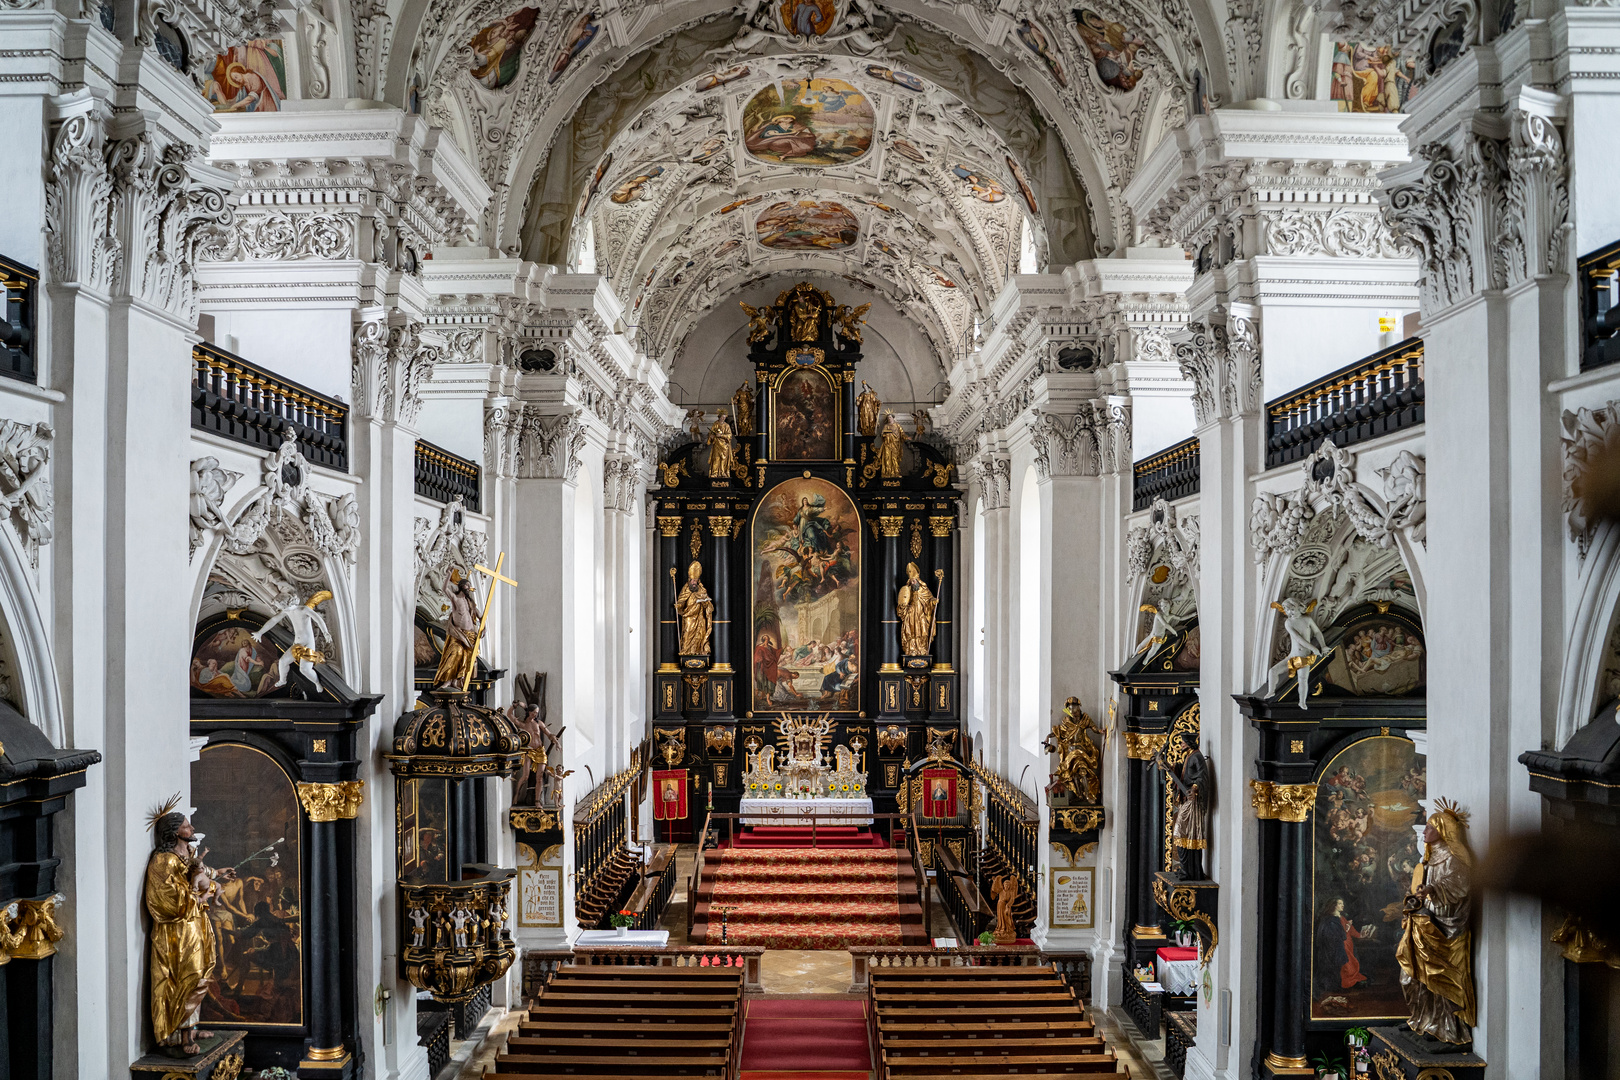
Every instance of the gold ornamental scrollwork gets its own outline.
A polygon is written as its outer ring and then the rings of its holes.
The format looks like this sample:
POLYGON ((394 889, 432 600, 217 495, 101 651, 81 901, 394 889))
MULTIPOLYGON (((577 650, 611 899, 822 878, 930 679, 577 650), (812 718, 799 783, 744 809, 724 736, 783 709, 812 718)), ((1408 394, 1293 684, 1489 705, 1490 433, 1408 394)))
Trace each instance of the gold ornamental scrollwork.
POLYGON ((548 832, 558 827, 559 817, 555 811, 513 808, 509 812, 509 821, 514 830, 538 833, 548 832))
POLYGON ((211 1080, 236 1080, 240 1074, 244 1063, 245 1055, 239 1054, 226 1057, 217 1064, 211 1076, 211 1080))
POLYGON ((1056 810, 1059 827, 1066 831, 1082 833, 1101 828, 1104 821, 1104 809, 1100 807, 1082 807, 1056 810))
POLYGON ((1313 783, 1301 784, 1282 784, 1261 780, 1251 780, 1252 802, 1258 820, 1274 819, 1292 823, 1302 823, 1307 820, 1314 805, 1317 794, 1317 785, 1313 783))
POLYGON ((363 799, 364 780, 352 780, 333 783, 312 783, 298 782, 297 787, 298 796, 311 822, 328 822, 355 818, 363 799))
POLYGON ((732 529, 733 518, 728 515, 723 516, 709 516, 708 519, 711 535, 720 539, 725 539, 730 537, 732 529))
POLYGON ((681 530, 682 518, 678 516, 658 516, 657 523, 661 536, 669 538, 678 537, 681 530))
POLYGON ((54 917, 58 897, 54 896, 43 900, 21 900, 16 903, 17 912, 9 933, 4 929, 5 913, 0 910, 0 956, 9 953, 10 959, 27 960, 43 960, 56 954, 59 942, 65 937, 65 932, 57 924, 54 917))
POLYGON ((955 518, 951 516, 930 516, 929 521, 931 535, 936 538, 944 538, 949 536, 954 529, 956 524, 955 518))
POLYGON ((879 530, 883 538, 898 538, 902 532, 903 516, 895 515, 893 516, 879 516, 878 521, 879 530))
POLYGON ((1151 760, 1169 737, 1166 733, 1151 734, 1127 731, 1124 736, 1127 757, 1134 760, 1151 760))
POLYGON ((1201 966, 1208 967, 1218 944, 1218 931, 1214 922, 1208 915, 1197 909, 1196 889, 1179 886, 1169 887, 1162 878, 1155 878, 1152 888, 1155 899, 1163 910, 1173 918, 1184 921, 1196 921, 1205 927, 1209 934, 1209 944, 1201 958, 1201 966))

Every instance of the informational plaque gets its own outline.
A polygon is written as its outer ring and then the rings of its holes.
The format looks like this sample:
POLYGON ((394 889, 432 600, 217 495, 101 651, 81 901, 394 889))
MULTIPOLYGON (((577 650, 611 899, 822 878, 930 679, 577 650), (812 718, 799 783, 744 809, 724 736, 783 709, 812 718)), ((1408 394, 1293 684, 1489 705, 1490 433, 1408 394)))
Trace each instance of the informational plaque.
POLYGON ((533 850, 526 845, 519 844, 519 912, 518 925, 528 927, 562 927, 561 897, 561 845, 552 845, 540 856, 536 865, 533 850))
POLYGON ((1089 929, 1094 927, 1093 886, 1094 869, 1090 867, 1074 868, 1051 869, 1051 927, 1066 929, 1089 929))

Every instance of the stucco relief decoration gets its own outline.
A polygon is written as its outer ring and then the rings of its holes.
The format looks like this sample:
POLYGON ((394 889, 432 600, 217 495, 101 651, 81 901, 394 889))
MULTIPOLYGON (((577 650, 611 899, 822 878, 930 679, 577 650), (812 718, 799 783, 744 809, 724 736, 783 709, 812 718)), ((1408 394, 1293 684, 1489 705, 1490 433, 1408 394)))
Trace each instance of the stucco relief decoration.
POLYGON ((882 49, 893 36, 894 30, 882 31, 877 22, 878 13, 874 0, 742 0, 737 9, 744 23, 725 50, 731 53, 749 53, 775 41, 796 50, 822 50, 840 44, 853 55, 864 56, 882 49))
POLYGON ((250 555, 267 530, 293 522, 301 525, 309 543, 326 556, 343 559, 351 568, 355 562, 360 540, 359 506, 352 492, 333 500, 309 488, 310 465, 300 452, 295 439, 289 437, 263 460, 261 486, 223 530, 223 550, 234 555, 250 555))
POLYGON ((1421 545, 1426 539, 1425 459, 1408 451, 1401 451, 1390 465, 1376 473, 1384 482, 1383 503, 1380 507, 1356 481, 1354 455, 1328 441, 1301 463, 1302 485, 1291 493, 1261 492, 1251 506, 1250 537, 1256 563, 1263 563, 1274 555, 1291 555, 1298 549, 1310 523, 1324 510, 1347 517, 1359 538, 1384 551, 1391 549, 1400 534, 1421 545))
POLYGON ((1430 143, 1418 148, 1415 155, 1426 162, 1422 184, 1399 185, 1389 190, 1385 215, 1395 235, 1411 244, 1420 258, 1424 313, 1432 315, 1484 289, 1503 286, 1500 255, 1486 251, 1486 243, 1497 234, 1504 207, 1505 152, 1500 142, 1469 133, 1460 154, 1442 143, 1430 143))
POLYGON ((1199 517, 1195 515, 1178 515, 1176 507, 1156 498, 1150 508, 1148 523, 1129 529, 1126 544, 1127 581, 1133 582, 1149 576, 1156 562, 1167 566, 1172 576, 1179 576, 1189 581, 1197 580, 1199 572, 1199 517))
POLYGON ((1337 207, 1325 212, 1293 209, 1262 213, 1261 218, 1266 228, 1266 250, 1268 254, 1280 256, 1319 256, 1353 258, 1387 258, 1410 257, 1413 253, 1410 245, 1399 242, 1375 210, 1337 207))
POLYGON ((243 474, 221 468, 218 458, 205 456, 192 461, 190 467, 189 517, 190 529, 190 553, 192 558, 211 532, 224 532, 227 528, 227 515, 224 505, 227 494, 243 474))
POLYGON ((586 439, 584 423, 578 412, 548 416, 536 414, 525 416, 520 439, 518 473, 520 478, 562 479, 571 484, 576 480, 586 439))
POLYGON ((9 419, 0 419, 0 507, 4 508, 6 519, 14 530, 31 565, 37 568, 39 547, 50 543, 53 533, 54 499, 50 475, 50 459, 53 435, 52 426, 43 422, 28 424, 9 419))
POLYGON ((111 228, 112 179, 105 166, 105 117, 95 105, 93 111, 69 117, 58 126, 51 151, 46 192, 45 225, 49 270, 55 283, 78 282, 92 289, 105 290, 118 269, 123 249, 111 228))
POLYGON ((1065 417, 1039 411, 1031 420, 1031 435, 1035 448, 1038 473, 1043 480, 1053 475, 1077 475, 1092 476, 1115 472, 1130 465, 1130 405, 1120 400, 1101 399, 1081 403, 1072 416, 1065 417))
POLYGON ((232 228, 222 228, 211 232, 199 247, 199 261, 341 259, 356 258, 353 220, 337 214, 319 213, 291 215, 277 211, 263 216, 240 216, 232 228))
POLYGON ((1202 322, 1190 322, 1187 326, 1189 340, 1175 344, 1175 356, 1181 375, 1193 386, 1193 401, 1197 425, 1203 426, 1219 418, 1218 367, 1221 362, 1218 350, 1221 343, 1210 327, 1202 322))
POLYGON ((394 421, 407 425, 414 424, 421 405, 421 391, 442 354, 442 349, 422 342, 422 324, 413 321, 391 326, 382 318, 362 321, 354 331, 352 380, 357 405, 363 413, 384 421, 394 421))
POLYGON ((451 610, 446 578, 451 567, 459 569, 464 577, 470 576, 474 567, 483 561, 488 539, 486 533, 468 528, 465 521, 466 509, 460 496, 456 496, 442 508, 438 521, 421 517, 415 518, 413 535, 418 607, 435 620, 443 620, 451 610))
POLYGON ((1569 534, 1584 562, 1598 523, 1594 487, 1593 464, 1600 460, 1614 460, 1614 455, 1620 452, 1620 401, 1611 401, 1599 409, 1583 408, 1562 413, 1564 509, 1568 517, 1569 534))

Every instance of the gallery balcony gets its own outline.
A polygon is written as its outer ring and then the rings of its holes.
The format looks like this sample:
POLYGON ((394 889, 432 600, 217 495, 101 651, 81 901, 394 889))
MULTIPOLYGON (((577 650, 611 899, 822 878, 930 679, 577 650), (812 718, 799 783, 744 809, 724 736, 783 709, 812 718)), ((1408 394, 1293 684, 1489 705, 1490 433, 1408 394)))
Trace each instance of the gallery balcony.
POLYGON ((1342 448, 1423 423, 1425 395, 1423 368, 1424 348, 1421 338, 1409 338, 1267 403, 1266 469, 1276 468, 1308 457, 1327 439, 1342 448))
POLYGON ((1577 264, 1577 277, 1581 309, 1580 369, 1584 371, 1608 365, 1620 359, 1620 292, 1620 240, 1580 257, 1577 264))
POLYGON ((415 494, 440 503, 448 503, 459 496, 467 510, 477 513, 481 512, 481 470, 478 464, 424 440, 416 441, 414 474, 415 494))
POLYGON ((0 255, 0 375, 29 383, 37 382, 36 345, 38 271, 0 255))
POLYGON ((1133 512, 1147 509, 1158 497, 1170 502, 1199 493, 1201 484, 1199 440, 1194 436, 1133 464, 1133 512))
POLYGON ((205 342, 193 346, 192 427, 269 452, 278 449, 289 426, 296 435, 300 451, 310 463, 344 472, 348 471, 346 427, 348 405, 279 376, 205 342))

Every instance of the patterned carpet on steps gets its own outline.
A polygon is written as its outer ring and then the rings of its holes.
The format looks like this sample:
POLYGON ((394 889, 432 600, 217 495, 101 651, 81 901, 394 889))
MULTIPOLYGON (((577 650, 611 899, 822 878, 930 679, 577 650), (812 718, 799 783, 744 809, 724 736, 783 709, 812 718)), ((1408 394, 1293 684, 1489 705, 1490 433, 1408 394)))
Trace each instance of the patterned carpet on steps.
POLYGON ((920 912, 905 912, 900 901, 900 853, 890 850, 736 849, 708 854, 698 914, 707 919, 711 941, 719 938, 723 909, 726 942, 778 949, 842 949, 854 945, 902 945, 908 920, 920 924, 920 912))

